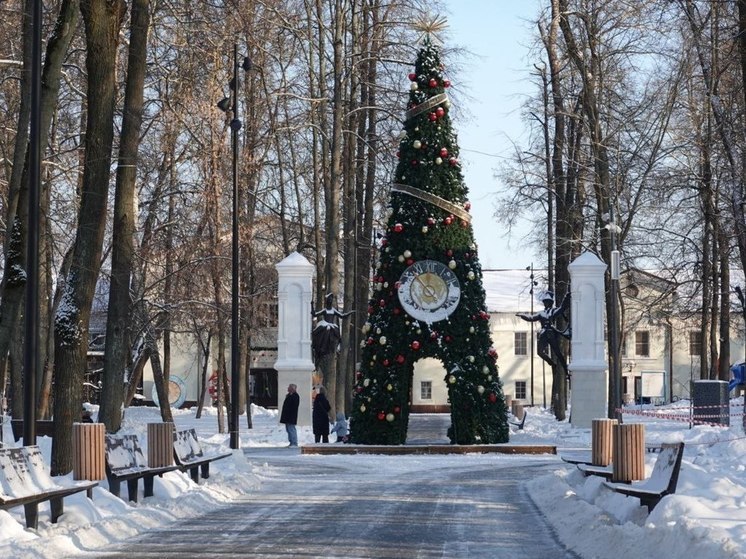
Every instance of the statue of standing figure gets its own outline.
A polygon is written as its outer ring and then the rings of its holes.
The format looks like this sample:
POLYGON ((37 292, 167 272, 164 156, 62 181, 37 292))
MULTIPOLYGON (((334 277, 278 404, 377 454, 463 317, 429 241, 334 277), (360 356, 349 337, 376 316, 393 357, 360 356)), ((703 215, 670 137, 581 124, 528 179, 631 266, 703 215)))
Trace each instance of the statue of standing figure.
POLYGON ((321 359, 325 356, 339 351, 341 344, 341 331, 337 319, 346 317, 354 313, 354 310, 344 313, 338 310, 333 306, 334 296, 332 293, 327 293, 325 300, 325 308, 315 312, 312 302, 312 316, 319 319, 312 332, 312 350, 314 363, 318 365, 321 359))
POLYGON ((566 361, 560 345, 561 337, 570 338, 570 328, 562 331, 555 327, 554 322, 558 316, 564 315, 570 303, 570 292, 568 291, 559 307, 554 307, 554 292, 545 290, 540 296, 545 308, 536 314, 516 313, 519 318, 530 322, 539 321, 541 325, 537 341, 537 354, 552 367, 556 364, 561 365, 567 377, 569 374, 566 361), (552 357, 551 352, 554 352, 557 362, 552 357))

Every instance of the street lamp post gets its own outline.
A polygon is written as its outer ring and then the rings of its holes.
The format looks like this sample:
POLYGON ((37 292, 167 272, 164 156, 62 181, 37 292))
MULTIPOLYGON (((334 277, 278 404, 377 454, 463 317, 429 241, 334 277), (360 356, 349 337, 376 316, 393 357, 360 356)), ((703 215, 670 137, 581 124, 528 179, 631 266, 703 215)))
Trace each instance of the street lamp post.
POLYGON ((28 224, 26 255, 27 264, 25 312, 24 383, 24 422, 23 437, 25 446, 36 444, 36 421, 37 371, 39 360, 39 241, 41 150, 41 70, 42 4, 41 0, 34 0, 32 8, 32 24, 31 99, 29 145, 28 224))
MULTIPOLYGON (((232 94, 231 98, 224 98, 217 104, 220 109, 227 113, 232 111, 232 117, 230 123, 232 151, 232 279, 231 294, 232 308, 231 319, 232 323, 231 332, 231 400, 229 421, 230 447, 237 450, 240 446, 239 437, 240 362, 239 341, 239 209, 238 186, 238 166, 239 148, 238 133, 242 126, 239 116, 239 93, 240 87, 238 53, 238 44, 234 42, 233 63, 233 77, 231 83, 232 94)), ((241 67, 245 72, 251 68, 251 63, 248 57, 244 57, 241 67)))
MULTIPOLYGON (((530 388, 531 392, 530 401, 531 406, 534 406, 534 355, 535 351, 534 346, 534 327, 533 322, 531 322, 530 335, 530 388)), ((529 288, 530 302, 530 315, 534 316, 534 288, 537 284, 534 279, 534 275, 533 262, 531 265, 525 269, 530 272, 530 284, 529 288)), ((546 399, 544 394, 544 403, 546 399)), ((546 407, 546 402, 543 406, 546 407)))
POLYGON ((616 236, 620 229, 614 221, 613 207, 609 213, 609 222, 606 227, 610 230, 610 285, 609 296, 611 301, 608 325, 609 339, 610 365, 611 389, 608 414, 609 418, 617 417, 617 412, 622 406, 622 375, 619 360, 619 338, 620 332, 618 302, 618 294, 620 274, 620 254, 616 246, 616 236))

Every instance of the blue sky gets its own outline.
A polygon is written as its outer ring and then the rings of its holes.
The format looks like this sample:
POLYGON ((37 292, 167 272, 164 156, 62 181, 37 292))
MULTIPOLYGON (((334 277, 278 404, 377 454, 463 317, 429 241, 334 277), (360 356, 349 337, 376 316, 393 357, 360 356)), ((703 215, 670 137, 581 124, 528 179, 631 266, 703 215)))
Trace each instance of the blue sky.
POLYGON ((463 47, 475 54, 464 63, 463 73, 455 81, 454 85, 468 92, 471 99, 457 99, 470 114, 469 118, 456 118, 453 124, 457 133, 466 184, 470 192, 474 228, 482 268, 524 268, 533 262, 541 268, 543 257, 526 250, 521 238, 528 231, 525 225, 508 240, 506 230, 495 222, 493 198, 502 185, 494 177, 496 169, 512 151, 512 141, 519 141, 524 133, 520 118, 519 109, 523 99, 532 89, 528 79, 531 66, 527 58, 532 29, 530 22, 538 11, 538 0, 447 0, 446 4, 451 13, 444 14, 448 20, 449 46, 463 47))

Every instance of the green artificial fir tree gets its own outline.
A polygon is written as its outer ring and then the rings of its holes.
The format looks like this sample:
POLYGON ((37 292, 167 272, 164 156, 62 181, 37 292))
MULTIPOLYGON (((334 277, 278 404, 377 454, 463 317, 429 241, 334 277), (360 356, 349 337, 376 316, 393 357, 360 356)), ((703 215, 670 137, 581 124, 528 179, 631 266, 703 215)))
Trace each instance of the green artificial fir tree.
POLYGON ((428 357, 438 358, 443 363, 451 408, 451 426, 447 435, 454 444, 487 444, 507 442, 509 431, 504 397, 496 363, 497 354, 492 346, 481 271, 468 211, 470 207, 458 157, 458 147, 449 116, 449 102, 446 91, 450 84, 444 77, 438 49, 427 36, 418 55, 411 81, 408 109, 398 155, 399 160, 391 190, 389 218, 376 269, 364 332, 360 370, 356 373, 351 424, 351 441, 363 444, 402 444, 406 441, 414 365, 417 360, 428 357))

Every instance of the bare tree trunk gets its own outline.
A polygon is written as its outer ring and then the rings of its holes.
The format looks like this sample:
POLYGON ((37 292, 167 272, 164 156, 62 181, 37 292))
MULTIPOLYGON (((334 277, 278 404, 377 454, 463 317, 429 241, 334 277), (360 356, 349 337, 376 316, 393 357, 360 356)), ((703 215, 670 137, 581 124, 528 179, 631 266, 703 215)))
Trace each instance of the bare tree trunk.
POLYGON ((129 328, 132 305, 130 286, 134 252, 134 235, 136 217, 134 211, 136 171, 141 130, 143 106, 143 92, 146 69, 147 41, 149 22, 149 0, 133 0, 132 8, 127 80, 116 182, 111 264, 111 273, 107 319, 103 374, 99 418, 109 432, 117 432, 121 425, 121 411, 124 397, 125 375, 132 333, 129 328))
POLYGON ((81 7, 86 30, 88 87, 87 95, 89 116, 86 134, 86 157, 79 217, 70 272, 67 277, 63 299, 55 320, 54 435, 52 449, 52 475, 67 474, 72 468, 72 423, 80 417, 82 405, 82 384, 88 344, 88 331, 91 307, 102 254, 102 245, 105 226, 113 136, 114 110, 116 98, 115 64, 119 33, 126 8, 125 2, 105 0, 82 0, 81 7))
MULTIPOLYGON (((19 117, 8 196, 6 222, 11 229, 7 242, 3 280, 0 289, 2 296, 0 305, 0 387, 5 385, 5 364, 13 332, 19 328, 20 315, 25 292, 25 278, 22 272, 26 269, 26 252, 23 248, 27 240, 28 178, 27 155, 30 89, 29 72, 24 70, 24 78, 21 83, 19 117)), ((57 102, 62 65, 76 28, 79 16, 79 0, 63 0, 54 31, 47 45, 42 73, 40 133, 40 145, 47 146, 50 126, 57 102)), ((32 13, 30 0, 25 10, 24 27, 24 68, 29 69, 31 56, 30 37, 31 22, 28 16, 32 13)), ((43 374, 36 377, 43 378, 43 374)))

